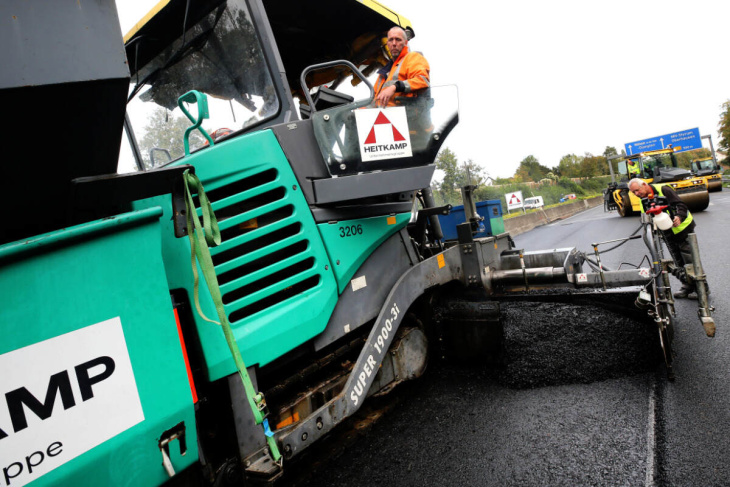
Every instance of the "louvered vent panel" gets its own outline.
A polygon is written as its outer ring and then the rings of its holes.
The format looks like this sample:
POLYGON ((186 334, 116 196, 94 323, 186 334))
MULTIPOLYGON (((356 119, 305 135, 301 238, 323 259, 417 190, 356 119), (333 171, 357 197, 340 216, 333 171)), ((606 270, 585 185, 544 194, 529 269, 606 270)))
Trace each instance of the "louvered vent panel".
POLYGON ((208 192, 221 229, 222 244, 211 251, 222 294, 223 302, 230 322, 234 323, 292 298, 316 286, 322 279, 316 269, 314 256, 308 239, 302 231, 302 223, 297 219, 293 201, 287 190, 277 179, 277 170, 270 169, 208 192))

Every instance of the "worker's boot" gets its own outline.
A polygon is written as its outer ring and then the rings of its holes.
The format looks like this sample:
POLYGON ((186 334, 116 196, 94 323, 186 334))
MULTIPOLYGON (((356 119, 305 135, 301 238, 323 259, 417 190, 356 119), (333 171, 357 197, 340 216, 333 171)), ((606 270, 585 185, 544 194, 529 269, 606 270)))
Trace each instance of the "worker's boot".
MULTIPOLYGON (((698 295, 696 289, 692 289, 687 295, 687 299, 693 300, 697 300, 698 299, 698 295)), ((710 289, 708 284, 705 284, 706 288, 706 292, 709 297, 710 294, 710 289)))
POLYGON ((686 299, 690 298, 690 294, 694 294, 694 299, 698 299, 693 285, 685 283, 683 283, 681 289, 673 294, 674 298, 679 299, 686 299))

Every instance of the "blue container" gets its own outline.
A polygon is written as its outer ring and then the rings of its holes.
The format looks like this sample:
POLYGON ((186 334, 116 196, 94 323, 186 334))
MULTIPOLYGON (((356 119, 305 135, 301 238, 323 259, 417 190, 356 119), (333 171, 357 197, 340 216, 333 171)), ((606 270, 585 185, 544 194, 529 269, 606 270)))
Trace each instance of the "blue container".
MULTIPOLYGON (((479 231, 474 236, 477 238, 496 235, 504 232, 504 225, 502 208, 500 200, 489 200, 476 203, 477 213, 485 219, 480 224, 479 231)), ((441 224, 444 236, 444 240, 457 240, 457 234, 456 226, 466 221, 463 204, 458 206, 453 207, 449 215, 439 215, 439 220, 441 224)))

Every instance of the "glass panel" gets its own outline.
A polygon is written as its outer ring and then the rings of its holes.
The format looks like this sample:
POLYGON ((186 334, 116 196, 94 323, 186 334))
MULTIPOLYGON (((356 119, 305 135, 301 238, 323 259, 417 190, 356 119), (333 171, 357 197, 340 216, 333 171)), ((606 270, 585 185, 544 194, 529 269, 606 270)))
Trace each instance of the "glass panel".
POLYGON ((126 127, 123 132, 120 148, 120 152, 118 162, 117 173, 121 174, 137 172, 138 170, 127 134, 126 127))
MULTIPOLYGON (((197 90, 207 95, 210 118, 204 121, 202 127, 215 138, 240 130, 278 113, 280 104, 246 5, 242 0, 231 0, 218 6, 169 46, 131 78, 130 93, 135 95, 128 105, 128 112, 146 168, 162 165, 183 156, 183 133, 192 124, 177 106, 177 98, 191 90, 197 90)), ((207 142, 197 130, 190 134, 190 151, 205 147, 207 142)), ((191 113, 197 114, 197 107, 191 107, 191 113)))
POLYGON ((671 154, 655 154, 655 155, 643 157, 641 161, 643 165, 644 177, 648 178, 652 178, 655 173, 655 168, 672 168, 671 154))
POLYGON ((709 160, 703 160, 695 161, 698 165, 700 170, 708 170, 714 169, 714 163, 712 159, 707 159, 709 160))
POLYGON ((367 100, 316 112, 312 116, 315 135, 320 149, 332 175, 343 175, 371 171, 392 169, 432 164, 443 141, 458 121, 458 91, 455 85, 431 87, 430 94, 423 94, 416 98, 399 97, 397 106, 405 108, 407 129, 397 130, 394 124, 390 122, 389 116, 394 110, 387 108, 374 112, 370 118, 372 122, 358 131, 356 111, 366 109, 361 107, 367 104, 367 100), (399 147, 405 141, 413 154, 408 157, 398 156, 396 151, 392 157, 387 156, 393 147, 399 147), (384 150, 385 158, 374 160, 368 160, 368 151, 372 152, 384 150), (376 133, 387 133, 384 141, 377 141, 376 133), (365 151, 366 157, 364 162, 361 150, 365 151), (379 113, 385 115, 381 119, 379 113))

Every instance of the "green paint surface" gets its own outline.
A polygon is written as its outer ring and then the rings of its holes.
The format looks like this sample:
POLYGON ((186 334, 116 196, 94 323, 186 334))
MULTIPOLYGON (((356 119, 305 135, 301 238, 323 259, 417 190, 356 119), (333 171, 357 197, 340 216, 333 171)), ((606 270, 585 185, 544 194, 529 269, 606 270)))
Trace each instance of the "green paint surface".
MULTIPOLYGON (((178 163, 193 165, 212 203, 223 237, 221 245, 211 249, 227 315, 246 366, 267 364, 322 332, 326 326, 337 300, 337 286, 330 262, 310 210, 287 159, 271 130, 265 130, 224 141, 183 159, 178 163)), ((163 257, 171 289, 185 289, 192 302, 193 296, 193 276, 190 261, 190 247, 187 238, 174 239, 170 196, 165 196, 137 202, 136 207, 162 206, 165 213, 161 219, 163 257)), ((220 326, 205 321, 193 312, 210 380, 215 380, 235 372, 235 365, 220 326)), ((207 318, 216 319, 215 307, 201 276, 200 296, 201 306, 207 318)))
MULTIPOLYGON (((144 416, 144 420, 35 480, 32 485, 146 485, 163 483, 169 478, 161 464, 161 454, 157 444, 160 434, 181 422, 186 425, 187 455, 180 456, 177 441, 170 448, 173 467, 179 472, 198 460, 194 408, 160 252, 159 219, 162 213, 158 207, 73 227, 0 247, 0 294, 4 297, 0 312, 0 355, 117 317, 121 324, 144 416)), ((56 396, 52 419, 62 418, 65 412, 56 396)), ((33 393, 43 401, 47 385, 43 385, 33 393)), ((33 420, 29 428, 43 428, 46 423, 33 420)), ((32 452, 12 452, 21 460, 32 452)), ((77 350, 65 350, 64 354, 72 359, 77 350)), ((13 370, 2 373, 33 374, 28 371, 13 370)), ((42 378, 38 384, 47 384, 48 379, 42 378)), ((78 424, 78 430, 84 430, 85 424, 78 424)), ((49 445, 36 445, 39 451, 49 445)), ((58 438, 69 442, 74 438, 58 438)), ((57 458, 61 464, 62 452, 57 458)), ((0 424, 7 431, 8 425, 0 424)))
POLYGON ((406 226, 411 217, 410 212, 391 216, 381 216, 352 220, 319 224, 318 228, 326 247, 335 272, 338 286, 338 292, 342 293, 355 273, 375 249, 393 234, 406 226))

